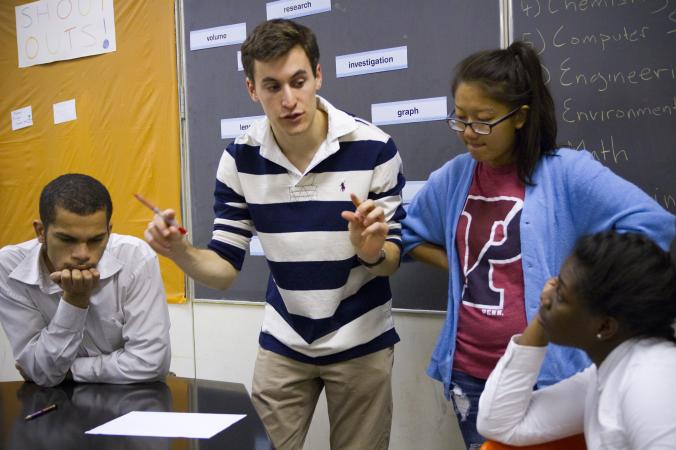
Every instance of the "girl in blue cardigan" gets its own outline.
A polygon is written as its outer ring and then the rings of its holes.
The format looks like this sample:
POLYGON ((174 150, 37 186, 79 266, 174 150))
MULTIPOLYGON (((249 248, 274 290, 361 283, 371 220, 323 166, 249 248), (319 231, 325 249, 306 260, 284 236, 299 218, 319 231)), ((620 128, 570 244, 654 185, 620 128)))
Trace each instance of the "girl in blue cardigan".
MULTIPOLYGON (((593 158, 589 152, 556 147, 557 127, 553 100, 545 84, 540 60, 534 50, 526 43, 516 42, 507 48, 476 53, 464 59, 457 67, 452 85, 455 109, 446 122, 468 149, 435 171, 410 204, 403 225, 404 251, 415 259, 449 271, 447 316, 428 368, 428 374, 443 383, 446 396, 451 399, 467 448, 478 448, 484 440, 475 429, 478 400, 489 374, 505 350, 511 336, 520 332, 537 313, 540 292, 548 279, 556 274, 579 236, 610 229, 643 233, 665 248, 674 236, 674 218, 639 188, 616 175, 593 158)), ((539 386, 549 385, 570 376, 589 365, 589 359, 579 350, 549 345, 538 381, 539 386)))

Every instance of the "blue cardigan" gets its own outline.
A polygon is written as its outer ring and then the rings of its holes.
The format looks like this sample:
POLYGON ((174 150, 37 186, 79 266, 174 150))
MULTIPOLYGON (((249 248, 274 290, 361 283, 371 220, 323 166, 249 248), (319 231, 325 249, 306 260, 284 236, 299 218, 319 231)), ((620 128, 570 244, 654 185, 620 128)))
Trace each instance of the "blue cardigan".
MULTIPOLYGON (((526 315, 529 322, 539 309, 540 293, 547 279, 558 274, 560 266, 571 251, 578 237, 608 229, 644 233, 666 249, 675 235, 675 217, 659 206, 655 201, 636 186, 618 176, 593 158, 589 152, 569 149, 558 149, 555 155, 542 157, 533 174, 534 186, 526 186, 524 205, 520 221, 520 231, 526 315)), ((428 367, 428 374, 443 383, 445 394, 449 396, 451 374, 463 280, 455 243, 457 223, 464 206, 476 163, 468 153, 456 157, 434 172, 409 205, 406 219, 402 222, 404 253, 425 242, 443 246, 447 251, 450 274, 446 319, 428 367)), ((539 385, 548 385, 570 376, 589 365, 590 361, 581 350, 551 344, 548 349, 539 378, 539 385)))

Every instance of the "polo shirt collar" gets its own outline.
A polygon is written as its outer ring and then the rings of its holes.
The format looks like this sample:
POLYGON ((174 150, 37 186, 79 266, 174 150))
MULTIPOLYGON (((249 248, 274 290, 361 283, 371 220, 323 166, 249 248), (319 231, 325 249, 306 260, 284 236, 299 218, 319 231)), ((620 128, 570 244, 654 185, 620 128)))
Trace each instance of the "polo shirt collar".
MULTIPOLYGON (((328 127, 327 136, 325 140, 320 146, 311 163, 306 170, 306 173, 322 161, 338 151, 340 148, 340 138, 356 130, 357 126, 356 120, 348 114, 336 108, 321 96, 317 95, 317 107, 327 113, 328 121, 328 127)), ((260 144, 260 155, 265 158, 291 171, 297 172, 297 170, 288 160, 279 147, 276 141, 268 118, 266 117, 251 126, 248 132, 249 136, 255 141, 260 144)))

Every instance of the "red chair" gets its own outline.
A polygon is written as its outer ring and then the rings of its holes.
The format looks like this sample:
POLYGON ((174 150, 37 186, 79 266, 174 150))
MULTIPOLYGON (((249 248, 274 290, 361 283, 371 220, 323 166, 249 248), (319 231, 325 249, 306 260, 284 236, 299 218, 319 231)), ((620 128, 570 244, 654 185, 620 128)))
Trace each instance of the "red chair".
POLYGON ((479 450, 586 450, 586 446, 583 433, 573 436, 545 443, 520 447, 503 444, 493 441, 486 441, 479 450))

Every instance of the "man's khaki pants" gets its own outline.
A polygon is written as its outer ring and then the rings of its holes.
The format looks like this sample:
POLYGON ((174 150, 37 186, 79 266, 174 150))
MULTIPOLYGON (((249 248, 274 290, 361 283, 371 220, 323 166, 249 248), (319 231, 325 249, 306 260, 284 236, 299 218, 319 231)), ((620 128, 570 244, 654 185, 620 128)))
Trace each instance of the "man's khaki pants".
POLYGON ((386 450, 389 444, 392 416, 392 400, 391 377, 393 362, 393 346, 377 352, 343 362, 325 365, 306 364, 259 348, 254 373, 252 392, 252 402, 277 450, 301 450, 320 394, 325 387, 330 427, 330 442, 332 450, 354 449, 377 450, 386 450))

